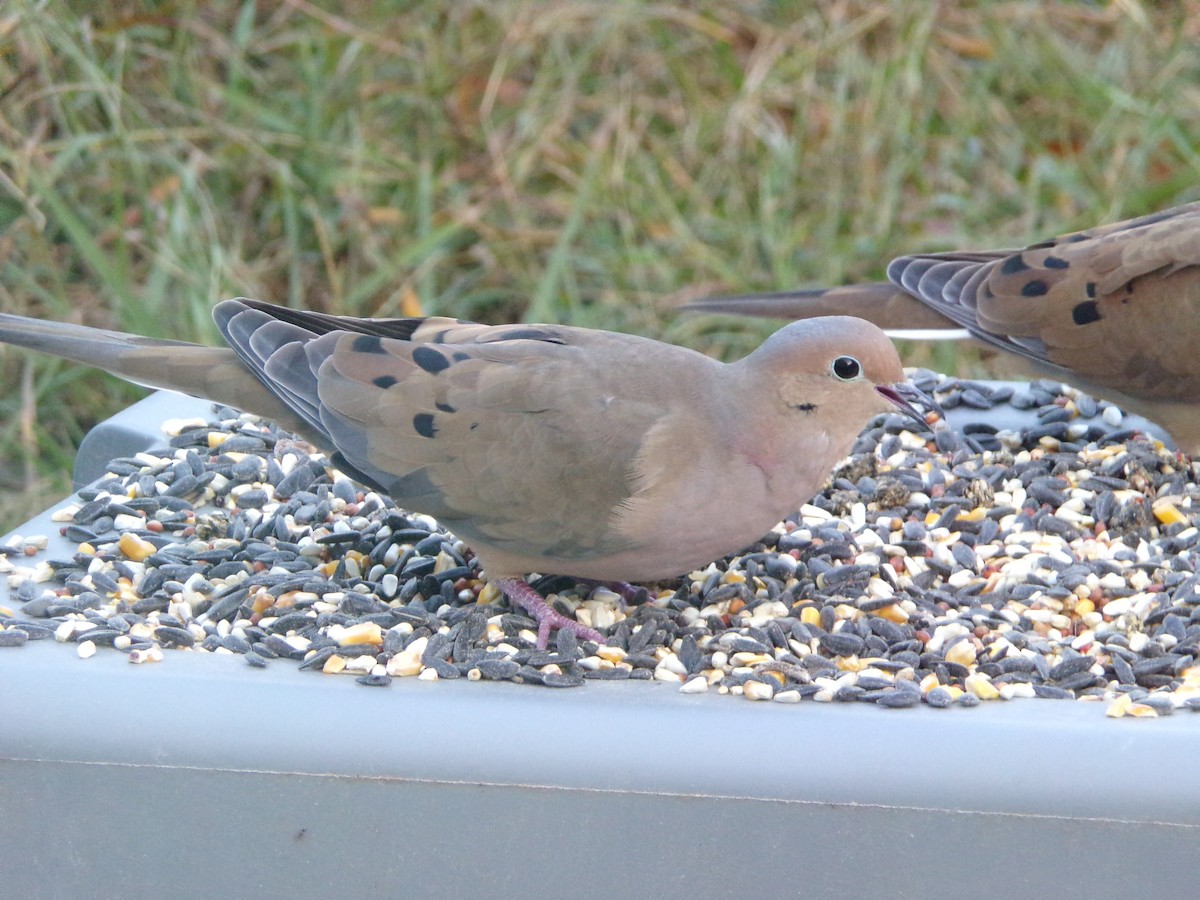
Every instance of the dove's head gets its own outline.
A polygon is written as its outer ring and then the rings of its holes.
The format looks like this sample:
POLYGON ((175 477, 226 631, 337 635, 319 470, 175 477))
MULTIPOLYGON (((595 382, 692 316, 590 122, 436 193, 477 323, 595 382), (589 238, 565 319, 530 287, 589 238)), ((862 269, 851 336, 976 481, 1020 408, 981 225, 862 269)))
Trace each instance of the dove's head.
POLYGON ((909 398, 923 400, 923 395, 905 381, 900 359, 890 339, 876 325, 847 315, 798 320, 779 330, 743 361, 764 390, 774 392, 778 399, 776 415, 799 415, 813 422, 832 416, 859 429, 870 417, 894 407, 925 425, 925 418, 912 404, 909 398))

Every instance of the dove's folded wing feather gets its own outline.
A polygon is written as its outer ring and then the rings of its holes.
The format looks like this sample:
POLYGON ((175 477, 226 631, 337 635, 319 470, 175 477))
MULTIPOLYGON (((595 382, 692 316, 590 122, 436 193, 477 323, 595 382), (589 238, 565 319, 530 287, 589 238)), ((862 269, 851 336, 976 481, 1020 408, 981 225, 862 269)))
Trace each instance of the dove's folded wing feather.
MULTIPOLYGON (((355 320, 356 332, 341 329, 312 338, 312 331, 339 327, 339 319, 290 311, 286 322, 258 320, 266 314, 239 300, 245 310, 219 317, 227 339, 337 450, 338 462, 352 474, 392 495, 399 503, 430 513, 468 540, 548 557, 608 555, 629 548, 631 538, 610 529, 603 518, 626 502, 640 487, 636 463, 644 439, 664 415, 664 404, 678 403, 688 392, 672 382, 673 400, 656 395, 654 384, 631 383, 628 374, 633 357, 655 353, 704 371, 717 364, 702 355, 624 335, 554 326, 481 326, 445 319, 409 320, 407 341, 375 334, 369 320, 355 320)), ((397 334, 399 320, 378 320, 381 334, 397 334)))

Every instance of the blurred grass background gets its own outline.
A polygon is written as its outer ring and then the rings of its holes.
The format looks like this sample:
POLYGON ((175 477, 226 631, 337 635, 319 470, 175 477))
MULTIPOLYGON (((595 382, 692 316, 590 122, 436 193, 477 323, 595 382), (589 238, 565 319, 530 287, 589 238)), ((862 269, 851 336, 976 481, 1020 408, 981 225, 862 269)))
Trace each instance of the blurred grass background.
MULTIPOLYGON (((420 310, 487 321, 552 321, 644 333, 728 356, 750 349, 777 323, 677 316, 672 307, 689 297, 879 278, 888 259, 905 251, 1018 245, 1067 231, 1200 197, 1200 0, 1171 3, 1107 2, 677 2, 465 0, 79 3, 6 0, 0 14, 0 310, 213 342, 210 306, 240 294, 331 312, 384 316, 420 310)), ((86 370, 0 348, 0 531, 67 493, 74 445, 89 426, 139 396, 138 390, 86 370)), ((907 361, 951 371, 980 372, 979 353, 912 345, 902 348, 907 361)))

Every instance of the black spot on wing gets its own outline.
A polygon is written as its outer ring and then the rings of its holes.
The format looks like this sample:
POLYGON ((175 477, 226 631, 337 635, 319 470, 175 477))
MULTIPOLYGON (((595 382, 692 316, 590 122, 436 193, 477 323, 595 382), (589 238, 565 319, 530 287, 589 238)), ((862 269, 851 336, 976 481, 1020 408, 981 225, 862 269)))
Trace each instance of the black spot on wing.
POLYGON ((372 380, 372 383, 377 387, 383 389, 387 389, 395 385, 398 381, 395 377, 388 375, 382 375, 384 376, 379 376, 372 380))
POLYGON ((1096 298, 1096 283, 1091 281, 1087 282, 1085 287, 1086 295, 1090 298, 1096 298))
POLYGON ((378 336, 372 335, 358 335, 354 337, 351 346, 351 351, 370 354, 379 354, 385 352, 382 346, 382 341, 378 336))
POLYGON ((1021 295, 1025 297, 1036 297, 1043 296, 1047 293, 1049 288, 1047 283, 1043 280, 1039 279, 1034 279, 1024 284, 1021 289, 1021 295))
POLYGON ((413 417, 412 424, 415 431, 420 435, 427 438, 434 438, 437 430, 434 423, 434 415, 430 413, 419 413, 413 417))
POLYGON ((789 404, 790 408, 806 413, 815 411, 817 408, 816 404, 809 402, 794 404, 789 404))
POLYGON ((435 403, 436 408, 441 412, 450 413, 456 412, 456 408, 447 403, 439 401, 435 403))
POLYGON ((498 339, 506 341, 509 340, 536 340, 551 343, 560 344, 565 344, 566 342, 551 332, 534 328, 519 328, 504 332, 498 339))
POLYGON ((1005 259, 999 268, 1000 274, 1005 275, 1015 274, 1029 269, 1030 267, 1018 253, 1005 259))
POLYGON ((453 361, 458 362, 469 360, 471 358, 470 354, 463 351, 458 351, 453 354, 453 361))
POLYGON ((1042 264, 1045 268, 1052 269, 1065 269, 1069 267, 1069 263, 1067 260, 1053 256, 1046 256, 1042 264))
MULTIPOLYGON (((456 329, 449 327, 441 330, 427 339, 435 343, 445 343, 450 336, 454 333, 456 329)), ((458 325, 475 325, 476 323, 466 319, 460 318, 456 318, 452 320, 458 325)), ((428 320, 420 319, 415 321, 422 323, 428 320)))
POLYGON ((412 359, 420 368, 431 374, 435 374, 449 367, 451 363, 443 354, 427 346, 419 346, 413 350, 412 359))
POLYGON ((1075 324, 1082 326, 1098 321, 1102 318, 1097 305, 1096 301, 1086 301, 1075 305, 1072 311, 1072 317, 1075 324))

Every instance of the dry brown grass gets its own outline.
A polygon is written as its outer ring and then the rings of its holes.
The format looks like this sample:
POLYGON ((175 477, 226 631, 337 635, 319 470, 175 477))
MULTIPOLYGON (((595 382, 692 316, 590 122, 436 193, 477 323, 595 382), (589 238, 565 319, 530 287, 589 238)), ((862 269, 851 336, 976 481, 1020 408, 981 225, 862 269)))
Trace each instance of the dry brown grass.
MULTIPOLYGON (((528 318, 643 332, 726 354, 747 349, 770 325, 677 317, 672 306, 686 296, 876 278, 891 255, 917 249, 1014 243, 1195 198, 1200 138, 1199 3, 882 3, 851 0, 824 3, 440 2, 112 3, 101 13, 79 4, 17 0, 0 7, 0 305, 6 311, 75 319, 149 333, 212 338, 208 307, 236 293, 338 312, 393 316, 412 308, 492 321, 528 318)), ((0 358, 0 471, 13 492, 35 480, 10 509, 37 508, 63 492, 73 443, 85 427, 134 395, 92 374, 6 352, 0 358)), ((953 351, 907 348, 912 361, 960 366, 953 351)))

